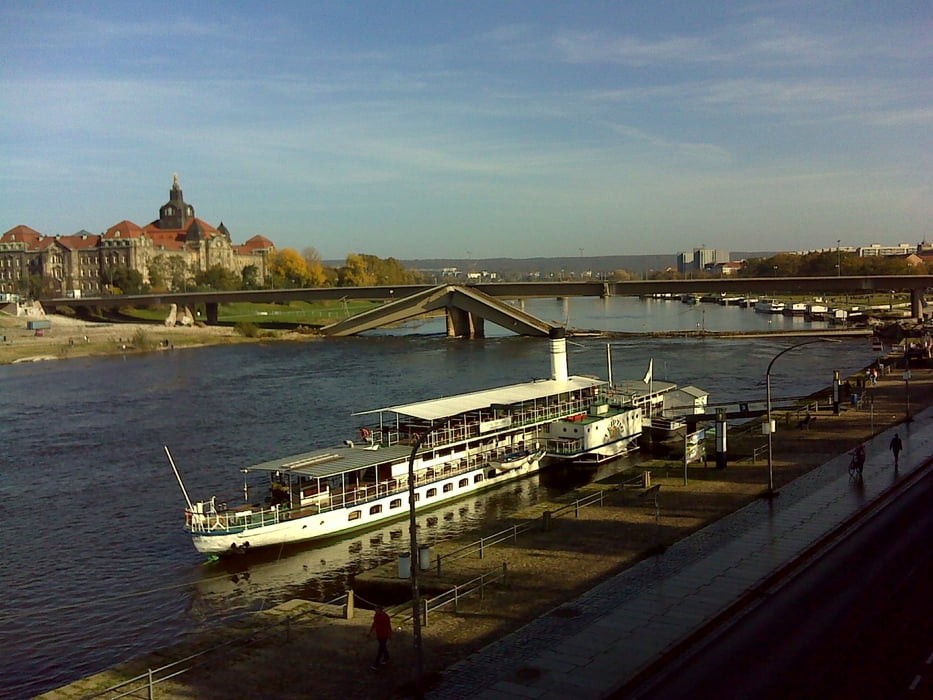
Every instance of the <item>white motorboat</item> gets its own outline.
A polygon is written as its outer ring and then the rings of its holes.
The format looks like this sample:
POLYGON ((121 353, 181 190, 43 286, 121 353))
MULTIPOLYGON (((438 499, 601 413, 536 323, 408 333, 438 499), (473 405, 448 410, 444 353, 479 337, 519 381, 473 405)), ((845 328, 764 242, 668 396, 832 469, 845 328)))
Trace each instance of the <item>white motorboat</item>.
POLYGON ((785 307, 784 302, 772 299, 759 299, 755 305, 755 311, 762 313, 782 313, 785 307))

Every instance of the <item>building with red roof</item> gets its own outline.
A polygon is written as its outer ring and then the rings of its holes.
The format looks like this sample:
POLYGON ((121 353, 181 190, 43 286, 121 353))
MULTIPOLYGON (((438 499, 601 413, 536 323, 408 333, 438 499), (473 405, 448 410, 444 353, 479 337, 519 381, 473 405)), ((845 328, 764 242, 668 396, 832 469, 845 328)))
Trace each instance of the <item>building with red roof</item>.
POLYGON ((232 243, 230 233, 223 223, 216 227, 196 217, 194 207, 185 202, 176 174, 166 203, 159 209, 159 218, 142 227, 129 220, 119 221, 98 236, 82 230, 79 234, 48 236, 21 224, 0 235, 0 292, 21 292, 26 288, 30 276, 37 275, 53 281, 62 295, 68 293, 97 294, 112 282, 115 269, 126 268, 139 272, 147 284, 156 276, 172 288, 183 285, 197 273, 218 265, 240 275, 247 266, 254 266, 260 280, 266 277, 268 263, 275 252, 275 245, 267 238, 258 234, 239 246, 232 243))

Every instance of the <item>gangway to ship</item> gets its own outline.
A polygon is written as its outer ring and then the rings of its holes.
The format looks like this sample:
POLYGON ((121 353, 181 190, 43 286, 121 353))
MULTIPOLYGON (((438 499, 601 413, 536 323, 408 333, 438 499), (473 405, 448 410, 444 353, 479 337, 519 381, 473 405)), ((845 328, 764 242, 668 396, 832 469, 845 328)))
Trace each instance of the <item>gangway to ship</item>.
POLYGON ((488 321, 520 335, 547 337, 552 325, 499 299, 473 288, 456 285, 441 285, 386 303, 378 307, 324 327, 320 330, 327 336, 342 336, 353 335, 377 328, 397 324, 413 318, 444 310, 447 318, 447 335, 453 337, 484 337, 484 322, 488 321))

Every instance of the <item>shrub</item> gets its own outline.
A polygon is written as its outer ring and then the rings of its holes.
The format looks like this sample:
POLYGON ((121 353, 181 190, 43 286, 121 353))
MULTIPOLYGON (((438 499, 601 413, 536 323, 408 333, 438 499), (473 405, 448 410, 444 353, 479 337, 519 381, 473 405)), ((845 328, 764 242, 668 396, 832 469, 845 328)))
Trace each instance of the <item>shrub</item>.
POLYGON ((136 330, 133 337, 132 344, 139 349, 150 349, 152 346, 152 342, 145 331, 141 328, 136 330))
POLYGON ((237 322, 234 327, 236 331, 245 337, 250 338, 255 338, 260 337, 261 333, 259 328, 255 324, 248 322, 237 322))

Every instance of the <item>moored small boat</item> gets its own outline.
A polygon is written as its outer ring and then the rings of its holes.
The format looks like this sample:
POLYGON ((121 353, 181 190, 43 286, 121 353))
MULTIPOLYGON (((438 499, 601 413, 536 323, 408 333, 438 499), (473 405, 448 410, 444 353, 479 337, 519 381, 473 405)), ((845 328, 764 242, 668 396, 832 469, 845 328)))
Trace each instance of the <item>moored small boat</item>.
POLYGON ((534 451, 524 450, 507 454, 500 459, 490 461, 490 466, 504 471, 521 468, 540 461, 545 454, 545 450, 539 449, 534 451))
POLYGON ((802 302, 785 303, 782 311, 783 315, 787 316, 800 317, 804 316, 807 312, 807 304, 802 302))
POLYGON ((755 311, 762 313, 782 313, 785 307, 784 302, 772 299, 761 298, 755 305, 755 311))

